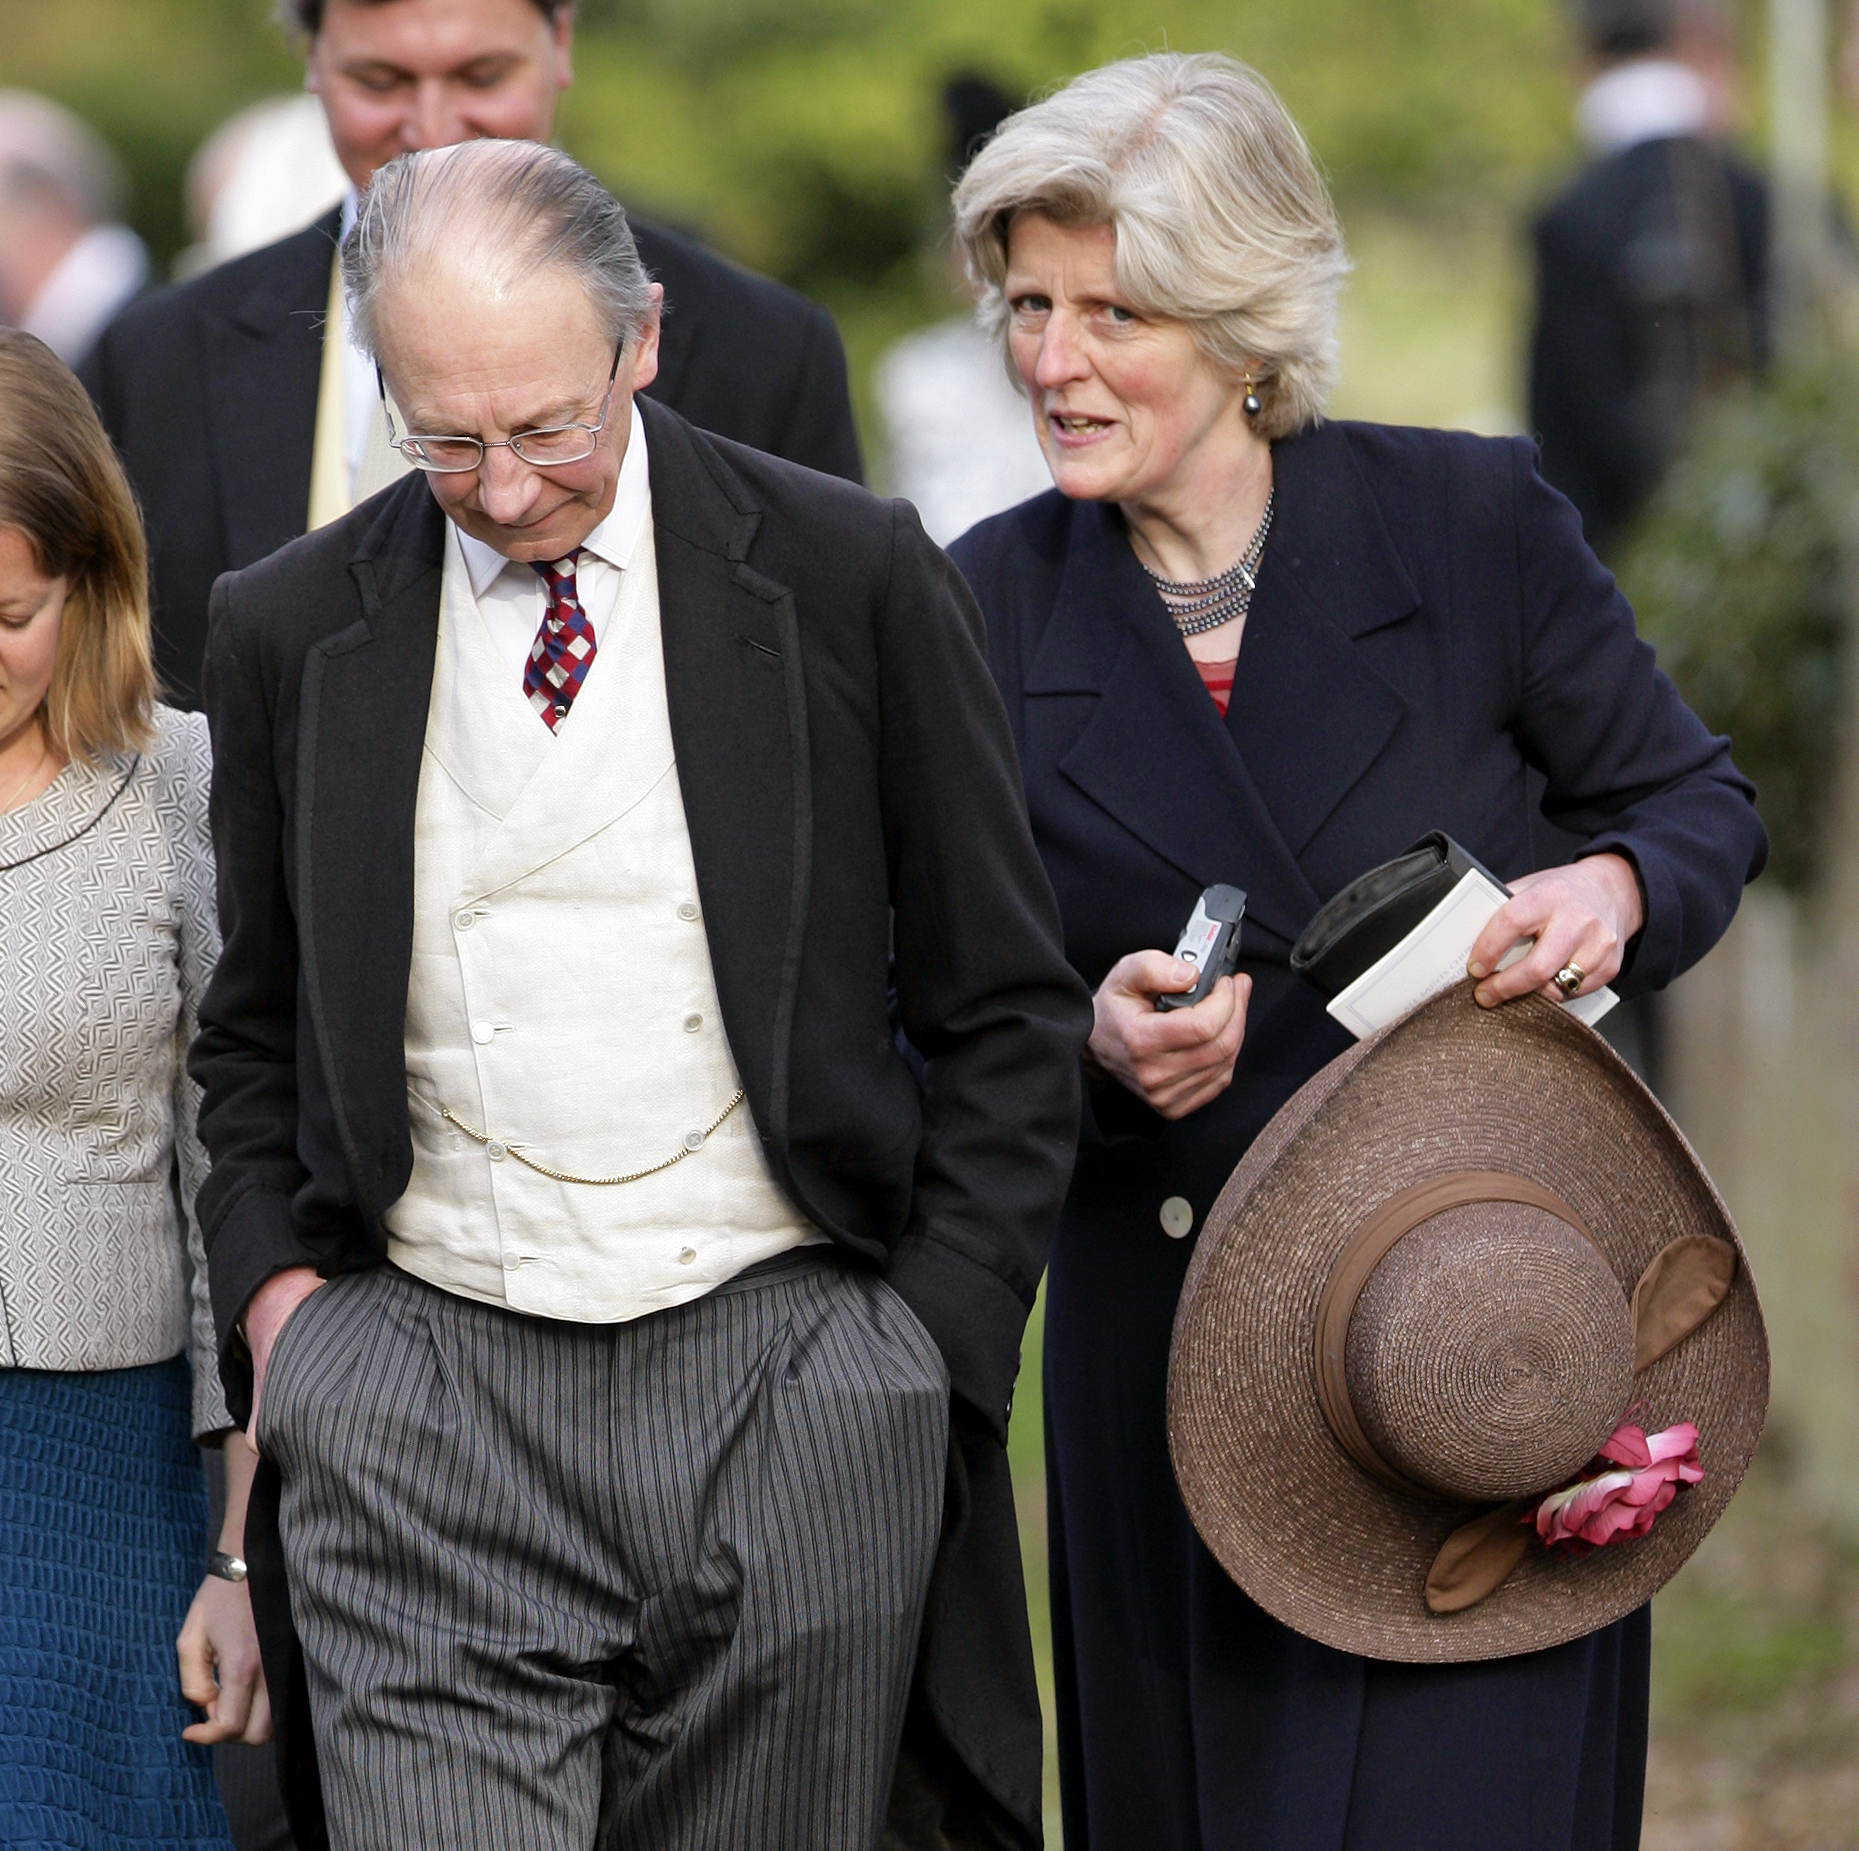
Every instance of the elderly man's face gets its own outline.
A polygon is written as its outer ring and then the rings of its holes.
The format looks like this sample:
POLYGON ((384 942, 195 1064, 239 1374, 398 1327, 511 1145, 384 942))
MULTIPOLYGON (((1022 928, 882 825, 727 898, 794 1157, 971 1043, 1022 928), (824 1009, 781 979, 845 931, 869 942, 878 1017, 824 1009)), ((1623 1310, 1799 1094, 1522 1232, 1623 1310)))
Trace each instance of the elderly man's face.
MULTIPOLYGON (((527 430, 598 419, 613 362, 613 345, 579 282, 558 269, 545 269, 507 293, 488 286, 466 258, 455 267, 411 273, 386 289, 375 310, 381 366, 389 390, 413 434, 470 437, 492 444, 527 430)), ((543 469, 526 463, 507 448, 488 449, 478 469, 426 478, 445 512, 460 528, 514 561, 558 560, 581 543, 610 510, 632 421, 631 395, 657 375, 659 285, 653 285, 653 320, 620 357, 604 427, 593 455, 580 462, 543 469)))
POLYGON ((352 182, 363 188, 377 168, 400 153, 481 138, 548 141, 558 100, 571 81, 571 9, 564 8, 552 23, 528 0, 328 0, 321 27, 309 50, 306 83, 322 102, 338 155, 352 182))

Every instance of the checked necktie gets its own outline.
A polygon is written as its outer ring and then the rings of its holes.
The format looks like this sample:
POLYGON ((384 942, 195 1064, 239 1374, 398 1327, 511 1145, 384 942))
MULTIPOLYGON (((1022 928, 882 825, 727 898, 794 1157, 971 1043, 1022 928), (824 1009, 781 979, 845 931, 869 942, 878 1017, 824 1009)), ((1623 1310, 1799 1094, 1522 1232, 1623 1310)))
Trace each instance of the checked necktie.
POLYGON ((591 667, 597 648, 593 628, 579 601, 576 588, 577 550, 554 562, 531 562, 548 590, 546 609, 526 665, 523 685, 526 698, 553 733, 564 720, 591 667))

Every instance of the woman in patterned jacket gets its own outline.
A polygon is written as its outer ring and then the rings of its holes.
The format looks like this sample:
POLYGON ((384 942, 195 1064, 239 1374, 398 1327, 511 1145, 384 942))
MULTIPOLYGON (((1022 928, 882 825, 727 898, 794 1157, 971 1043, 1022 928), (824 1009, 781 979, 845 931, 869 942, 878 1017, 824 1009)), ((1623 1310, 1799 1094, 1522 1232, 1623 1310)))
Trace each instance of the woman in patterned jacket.
POLYGON ((40 341, 0 330, 0 1690, 0 1844, 86 1847, 229 1847, 207 1743, 267 1736, 269 1719, 238 1552, 253 1456, 229 1422, 218 1377, 194 1195, 206 1172, 183 1058, 217 948, 207 807, 209 748, 204 720, 157 705, 151 661, 145 542, 129 487, 81 386, 40 341), (196 1442, 226 1445, 229 1514, 204 1581, 207 1500, 196 1442))

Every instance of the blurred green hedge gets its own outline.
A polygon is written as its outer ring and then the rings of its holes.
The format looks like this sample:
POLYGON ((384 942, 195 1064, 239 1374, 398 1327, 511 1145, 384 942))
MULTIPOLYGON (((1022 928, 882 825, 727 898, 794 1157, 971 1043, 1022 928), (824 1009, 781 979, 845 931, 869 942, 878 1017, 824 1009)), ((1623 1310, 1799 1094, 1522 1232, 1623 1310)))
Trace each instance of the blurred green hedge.
MULTIPOLYGON (((1024 97, 1104 60, 1153 49, 1226 49, 1256 64, 1282 91, 1341 190, 1403 199, 1525 197, 1544 168, 1570 149, 1564 25, 1557 0, 582 0, 576 79, 560 123, 564 143, 640 207, 693 224, 739 259, 816 292, 881 282, 940 231, 946 202, 939 92, 949 75, 971 70, 1024 97)), ((296 53, 271 19, 271 0, 0 0, 0 83, 42 89, 85 114, 122 152, 135 174, 135 220, 162 262, 180 247, 179 179, 192 146, 238 106, 301 81, 296 53)))
POLYGON ((1845 638, 1859 559, 1859 378, 1850 362, 1829 362, 1744 392, 1715 406, 1644 516, 1618 569, 1621 582, 1662 665, 1709 726, 1731 736, 1737 764, 1758 784, 1758 806, 1772 838, 1771 877, 1795 892, 1811 888, 1822 870, 1827 822, 1842 742, 1845 638))

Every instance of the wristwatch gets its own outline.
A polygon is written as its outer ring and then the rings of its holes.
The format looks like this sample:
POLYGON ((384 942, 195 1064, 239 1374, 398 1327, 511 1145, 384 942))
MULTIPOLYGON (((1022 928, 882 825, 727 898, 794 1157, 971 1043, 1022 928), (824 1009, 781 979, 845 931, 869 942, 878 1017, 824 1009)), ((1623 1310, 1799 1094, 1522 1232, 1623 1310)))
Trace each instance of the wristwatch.
POLYGON ((211 1576, 235 1583, 246 1582, 248 1572, 246 1561, 239 1556, 222 1551, 215 1551, 210 1554, 207 1565, 207 1573, 211 1576))

